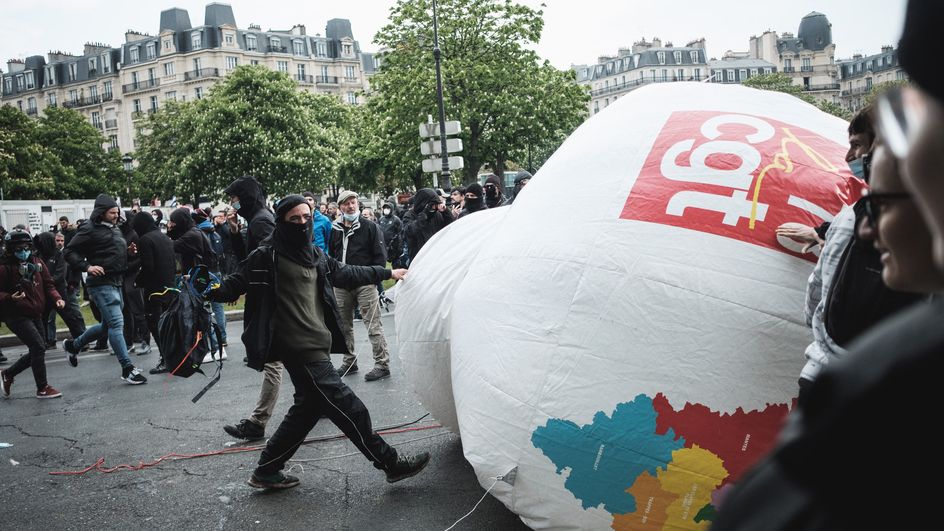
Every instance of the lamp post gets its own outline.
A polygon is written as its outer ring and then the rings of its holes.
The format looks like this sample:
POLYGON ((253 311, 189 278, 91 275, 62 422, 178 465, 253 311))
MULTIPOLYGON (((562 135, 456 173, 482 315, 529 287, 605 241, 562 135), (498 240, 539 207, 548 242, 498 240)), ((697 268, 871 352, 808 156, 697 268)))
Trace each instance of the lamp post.
POLYGON ((127 177, 126 186, 126 191, 128 204, 130 205, 131 201, 131 192, 130 192, 133 167, 133 157, 128 154, 124 154, 121 159, 127 177))
POLYGON ((435 63, 440 134, 442 165, 442 174, 445 190, 450 191, 452 187, 451 184, 451 173, 449 167, 447 147, 447 140, 445 126, 445 117, 441 70, 441 51, 439 47, 438 36, 438 28, 437 7, 436 0, 432 0, 433 15, 434 45, 433 51, 435 63))

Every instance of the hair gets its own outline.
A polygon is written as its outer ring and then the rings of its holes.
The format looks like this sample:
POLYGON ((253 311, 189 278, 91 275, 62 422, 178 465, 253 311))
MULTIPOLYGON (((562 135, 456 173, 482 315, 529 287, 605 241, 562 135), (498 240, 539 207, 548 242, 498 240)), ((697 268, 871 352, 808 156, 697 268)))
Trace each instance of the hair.
POLYGON ((860 110, 851 120, 848 127, 848 132, 850 135, 865 134, 873 141, 875 137, 875 133, 873 111, 872 105, 868 105, 860 110))
POLYGON ((301 193, 302 196, 308 198, 316 199, 315 195, 311 192, 309 191, 305 191, 301 193))
POLYGON ((64 221, 68 222, 69 220, 70 219, 66 216, 61 216, 59 219, 59 221, 64 221))
POLYGON ((328 207, 331 207, 333 205, 336 209, 338 206, 338 204, 336 202, 332 201, 327 204, 328 207))

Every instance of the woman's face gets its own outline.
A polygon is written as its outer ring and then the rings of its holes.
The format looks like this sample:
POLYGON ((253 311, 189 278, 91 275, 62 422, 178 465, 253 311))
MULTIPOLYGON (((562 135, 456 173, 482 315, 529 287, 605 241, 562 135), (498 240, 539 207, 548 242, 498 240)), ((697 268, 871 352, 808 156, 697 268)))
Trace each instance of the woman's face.
POLYGON ((874 240, 874 246, 880 252, 883 266, 883 281, 892 289, 914 292, 932 292, 944 289, 944 275, 935 268, 932 257, 932 237, 913 200, 902 183, 900 172, 902 165, 885 146, 880 145, 875 148, 873 155, 870 193, 873 197, 871 207, 873 214, 873 226, 867 218, 860 228, 860 236, 874 240))

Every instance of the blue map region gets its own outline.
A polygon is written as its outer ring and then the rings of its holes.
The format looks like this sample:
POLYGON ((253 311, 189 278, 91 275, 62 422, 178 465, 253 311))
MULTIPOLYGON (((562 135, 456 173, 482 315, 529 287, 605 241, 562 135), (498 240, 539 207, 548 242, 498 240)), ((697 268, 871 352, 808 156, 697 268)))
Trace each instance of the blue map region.
POLYGON ((585 509, 601 505, 612 514, 626 514, 636 512, 636 499, 626 491, 640 474, 647 471, 653 476, 670 461, 672 452, 683 447, 685 443, 683 438, 675 439, 674 430, 670 429, 663 435, 656 434, 656 413, 651 398, 640 393, 632 402, 619 404, 610 418, 603 411, 596 413, 591 424, 579 427, 571 421, 560 419, 549 419, 545 426, 538 426, 532 435, 532 444, 554 463, 558 474, 565 468, 571 468, 565 486, 582 504, 585 509))

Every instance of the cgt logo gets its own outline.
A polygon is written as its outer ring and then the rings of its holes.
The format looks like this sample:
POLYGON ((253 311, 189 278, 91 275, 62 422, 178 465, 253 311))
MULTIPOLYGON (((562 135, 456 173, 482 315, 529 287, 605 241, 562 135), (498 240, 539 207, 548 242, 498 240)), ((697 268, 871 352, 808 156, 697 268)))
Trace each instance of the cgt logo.
POLYGON ((675 112, 670 116, 655 142, 623 208, 620 218, 670 225, 732 238, 815 261, 815 256, 799 254, 798 248, 777 242, 775 231, 783 222, 795 222, 816 226, 832 217, 845 204, 851 204, 862 195, 865 184, 850 173, 844 159, 847 148, 808 130, 757 116, 711 112, 675 112))

